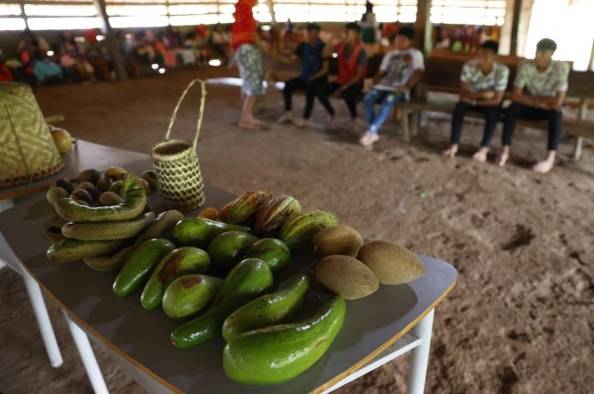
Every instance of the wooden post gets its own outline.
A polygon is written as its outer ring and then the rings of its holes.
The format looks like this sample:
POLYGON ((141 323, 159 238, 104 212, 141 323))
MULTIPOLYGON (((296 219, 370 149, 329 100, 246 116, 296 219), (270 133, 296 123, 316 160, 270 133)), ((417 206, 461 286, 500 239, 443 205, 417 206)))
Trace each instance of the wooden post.
POLYGON ((510 55, 515 56, 517 55, 518 47, 518 40, 520 20, 520 16, 522 4, 522 0, 514 0, 513 7, 513 15, 511 32, 510 55))
MULTIPOLYGON (((578 120, 580 121, 586 119, 589 102, 589 100, 585 98, 582 98, 580 104, 578 111, 578 120)), ((576 161, 580 159, 582 154, 583 146, 583 137, 578 136, 575 143, 573 157, 576 161)))
POLYGON ((273 0, 267 0, 267 4, 269 9, 269 12, 271 16, 271 23, 274 25, 278 24, 277 23, 274 10, 273 0))
POLYGON ((105 36, 107 47, 112 57, 119 80, 127 80, 128 76, 123 58, 115 35, 109 21, 105 5, 105 0, 92 0, 97 10, 98 17, 100 18, 101 24, 101 30, 105 36))
POLYGON ((415 44, 424 54, 426 58, 430 56, 432 48, 432 25, 430 20, 431 0, 417 0, 417 10, 416 21, 414 25, 415 33, 415 44))

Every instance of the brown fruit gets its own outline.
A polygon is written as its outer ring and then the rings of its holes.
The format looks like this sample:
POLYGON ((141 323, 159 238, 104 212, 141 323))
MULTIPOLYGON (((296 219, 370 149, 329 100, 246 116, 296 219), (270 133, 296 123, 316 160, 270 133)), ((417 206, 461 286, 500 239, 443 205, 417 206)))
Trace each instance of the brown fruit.
POLYGON ((94 185, 98 180, 101 174, 95 169, 86 169, 79 174, 76 180, 76 182, 80 183, 83 182, 89 182, 94 185))
POLYGON ((109 177, 113 180, 115 181, 124 179, 128 172, 126 169, 119 167, 110 167, 105 171, 105 175, 109 177))
POLYGON ((83 182, 76 183, 75 186, 76 189, 84 189, 88 191, 94 199, 96 199, 100 193, 95 185, 89 181, 81 181, 83 182))
POLYGON ((100 192, 104 192, 107 191, 112 183, 112 180, 104 174, 101 174, 96 184, 97 188, 100 192))
POLYGON ((71 198, 80 203, 84 203, 87 205, 91 205, 93 202, 93 198, 91 194, 86 190, 81 188, 77 188, 71 193, 70 198, 71 198))
POLYGON ((111 206, 116 205, 121 203, 121 197, 116 193, 107 191, 101 194, 98 199, 99 204, 103 206, 111 206))
POLYGON ((359 250, 364 243, 363 239, 360 233, 352 227, 345 225, 339 225, 326 228, 317 233, 313 240, 314 251, 319 258, 323 258, 332 255, 337 255, 356 256, 359 250))
POLYGON ((146 179, 142 178, 139 178, 139 180, 143 187, 147 195, 150 195, 153 191, 149 183, 146 179))
POLYGON ((333 255, 324 258, 315 265, 315 276, 317 281, 327 288, 341 296, 347 300, 353 300, 365 297, 375 292, 379 287, 378 279, 370 268, 355 258, 350 256, 345 256, 333 255))
POLYGON ((213 207, 207 207, 200 211, 200 212, 197 217, 200 217, 212 220, 218 220, 219 218, 219 210, 213 207))
POLYGON ((268 234, 280 229, 283 225, 291 216, 301 214, 302 210, 301 206, 298 200, 291 196, 285 195, 279 195, 271 198, 263 204, 257 213, 255 224, 255 229, 261 233, 268 234))
POLYGON ((358 259, 368 266, 375 274, 381 284, 392 285, 406 283, 414 280, 422 276, 425 272, 425 268, 420 260, 416 255, 405 248, 395 244, 384 241, 373 241, 363 245, 358 254, 358 259))
POLYGON ((74 189, 74 187, 72 183, 69 179, 65 178, 64 178, 56 181, 56 186, 60 187, 67 191, 68 194, 72 193, 74 189))
POLYGON ((142 178, 146 180, 149 184, 151 188, 152 191, 156 191, 159 188, 157 176, 156 172, 152 170, 145 170, 142 174, 142 178))

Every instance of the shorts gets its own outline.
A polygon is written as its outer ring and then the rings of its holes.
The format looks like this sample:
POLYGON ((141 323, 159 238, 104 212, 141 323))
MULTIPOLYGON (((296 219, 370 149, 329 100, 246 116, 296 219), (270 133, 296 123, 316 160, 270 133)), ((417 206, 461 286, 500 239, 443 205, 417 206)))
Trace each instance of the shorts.
POLYGON ((242 91, 246 96, 265 95, 265 88, 263 82, 263 71, 261 54, 254 44, 243 44, 236 50, 236 59, 239 69, 241 78, 243 82, 242 87, 242 91))

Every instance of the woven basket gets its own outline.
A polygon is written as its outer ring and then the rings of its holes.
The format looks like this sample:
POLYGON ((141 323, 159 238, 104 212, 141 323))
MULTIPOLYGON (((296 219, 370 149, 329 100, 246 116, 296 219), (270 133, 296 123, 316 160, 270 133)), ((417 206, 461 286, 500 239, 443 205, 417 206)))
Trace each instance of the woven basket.
POLYGON ((183 210, 193 210, 204 204, 205 200, 203 179, 201 173, 196 148, 201 128, 204 111, 206 93, 205 82, 198 79, 191 81, 181 95, 175 107, 168 126, 164 141, 157 144, 153 147, 152 154, 155 171, 157 175, 161 197, 166 206, 183 210), (187 93, 199 81, 202 93, 195 135, 192 143, 178 139, 169 139, 179 108, 187 93))
POLYGON ((60 171, 64 165, 44 118, 31 89, 28 85, 17 83, 0 83, 0 188, 15 186, 46 178, 60 171))

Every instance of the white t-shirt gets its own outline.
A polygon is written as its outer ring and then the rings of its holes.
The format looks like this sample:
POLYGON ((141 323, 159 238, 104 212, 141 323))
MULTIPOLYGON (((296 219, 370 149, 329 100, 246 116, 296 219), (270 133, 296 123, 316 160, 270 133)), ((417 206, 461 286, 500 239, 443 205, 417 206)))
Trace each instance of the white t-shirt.
POLYGON ((406 84, 416 69, 424 70, 424 61, 422 52, 414 47, 403 51, 395 50, 387 53, 383 58, 380 66, 380 70, 386 73, 379 83, 373 88, 380 90, 393 90, 397 87, 406 84))

